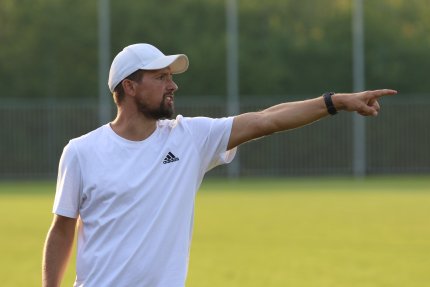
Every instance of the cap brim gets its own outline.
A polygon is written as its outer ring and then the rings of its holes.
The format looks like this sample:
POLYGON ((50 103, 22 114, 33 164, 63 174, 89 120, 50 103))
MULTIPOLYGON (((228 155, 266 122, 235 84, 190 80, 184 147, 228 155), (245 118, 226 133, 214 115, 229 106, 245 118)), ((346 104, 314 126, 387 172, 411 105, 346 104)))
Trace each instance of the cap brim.
POLYGON ((188 58, 186 55, 182 54, 177 54, 179 55, 171 55, 162 57, 155 60, 149 64, 141 68, 144 70, 154 70, 163 69, 168 67, 171 69, 171 73, 173 74, 177 74, 185 72, 188 68, 189 64, 188 58))

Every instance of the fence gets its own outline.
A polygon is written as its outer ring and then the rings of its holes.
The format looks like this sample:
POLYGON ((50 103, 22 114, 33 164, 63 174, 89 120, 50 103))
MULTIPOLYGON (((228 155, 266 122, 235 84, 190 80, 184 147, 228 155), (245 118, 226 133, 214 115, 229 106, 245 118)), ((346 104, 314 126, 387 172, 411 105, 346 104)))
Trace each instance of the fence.
MULTIPOLYGON (((4 103, 0 109, 0 117, 1 127, 0 131, 1 145, 0 178, 54 178, 57 172, 58 162, 63 148, 70 138, 77 137, 99 126, 96 102, 74 102, 4 103)), ((352 175, 352 117, 350 113, 341 113, 333 117, 319 121, 303 128, 277 134, 240 146, 240 176, 290 176, 313 175, 352 175)), ((418 100, 384 100, 382 110, 378 118, 366 118, 367 174, 430 173, 430 101, 422 97, 418 100)), ((226 115, 225 103, 220 100, 204 97, 191 99, 181 96, 177 102, 177 112, 186 116, 203 116, 220 117, 226 115)), ((242 98, 241 112, 261 110, 279 101, 272 98, 253 100, 242 98)), ((227 176, 227 167, 218 167, 209 173, 210 176, 227 176)))

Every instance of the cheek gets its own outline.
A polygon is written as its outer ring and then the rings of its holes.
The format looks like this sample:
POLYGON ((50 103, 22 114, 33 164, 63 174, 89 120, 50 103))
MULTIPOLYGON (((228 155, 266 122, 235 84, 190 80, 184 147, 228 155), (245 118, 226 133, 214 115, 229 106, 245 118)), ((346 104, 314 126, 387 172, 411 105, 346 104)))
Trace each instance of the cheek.
POLYGON ((164 90, 159 87, 151 87, 145 91, 141 91, 139 95, 139 99, 147 104, 147 105, 152 106, 159 106, 160 104, 165 102, 164 99, 164 90))
POLYGON ((144 89, 145 93, 150 95, 154 97, 158 96, 159 94, 163 94, 164 92, 164 85, 158 84, 152 84, 154 85, 149 85, 145 88, 144 89))

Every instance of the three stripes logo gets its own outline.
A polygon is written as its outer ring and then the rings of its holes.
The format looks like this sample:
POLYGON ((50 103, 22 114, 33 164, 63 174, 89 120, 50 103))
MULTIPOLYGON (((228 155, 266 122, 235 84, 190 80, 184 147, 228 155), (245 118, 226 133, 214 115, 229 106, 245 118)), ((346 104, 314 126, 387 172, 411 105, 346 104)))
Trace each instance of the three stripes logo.
POLYGON ((166 156, 163 161, 163 164, 171 163, 177 161, 179 161, 179 158, 175 156, 175 155, 170 152, 166 155, 166 156))

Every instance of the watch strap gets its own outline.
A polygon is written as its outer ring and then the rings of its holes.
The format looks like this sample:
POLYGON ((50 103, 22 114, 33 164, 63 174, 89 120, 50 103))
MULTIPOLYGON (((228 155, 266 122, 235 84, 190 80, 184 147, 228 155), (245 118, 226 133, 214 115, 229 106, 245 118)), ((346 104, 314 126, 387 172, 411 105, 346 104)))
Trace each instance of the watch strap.
POLYGON ((330 115, 334 115, 337 114, 337 110, 334 105, 332 100, 332 96, 336 93, 332 92, 327 92, 323 94, 324 101, 328 112, 330 115))

